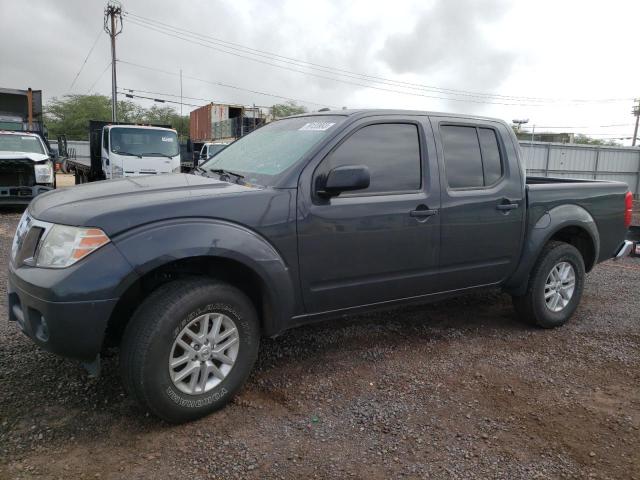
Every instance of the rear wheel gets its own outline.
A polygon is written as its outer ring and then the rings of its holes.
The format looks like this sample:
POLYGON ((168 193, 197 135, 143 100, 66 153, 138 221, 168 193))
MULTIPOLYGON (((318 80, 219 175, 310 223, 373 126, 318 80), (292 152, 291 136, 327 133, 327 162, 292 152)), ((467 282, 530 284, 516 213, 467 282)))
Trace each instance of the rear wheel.
POLYGON ((571 317, 578 305, 581 298, 584 285, 585 273, 584 261, 579 251, 572 245, 562 242, 552 241, 545 246, 531 272, 527 292, 522 296, 513 296, 513 303, 517 313, 521 319, 544 328, 551 328, 563 325, 571 317))
POLYGON ((193 278, 175 281, 164 285, 154 292, 142 303, 124 332, 121 350, 121 370, 124 384, 129 393, 152 412, 167 421, 177 423, 196 419, 224 406, 242 386, 250 373, 258 353, 260 334, 257 316, 253 304, 243 292, 227 284, 206 279, 193 278))

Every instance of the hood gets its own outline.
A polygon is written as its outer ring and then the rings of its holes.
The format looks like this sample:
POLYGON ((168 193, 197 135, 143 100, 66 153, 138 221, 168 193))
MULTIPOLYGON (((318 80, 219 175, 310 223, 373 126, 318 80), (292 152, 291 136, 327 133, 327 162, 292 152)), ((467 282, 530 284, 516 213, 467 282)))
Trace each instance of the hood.
POLYGON ((38 196, 31 203, 29 209, 32 216, 37 219, 49 222, 77 226, 90 226, 102 228, 109 236, 142 224, 165 219, 192 216, 202 216, 206 217, 219 216, 212 209, 211 199, 220 198, 233 199, 239 196, 260 193, 261 189, 227 182, 212 178, 186 174, 163 174, 146 176, 128 177, 79 185, 72 188, 53 191, 38 196))
POLYGON ((20 152, 4 151, 0 151, 0 161, 9 159, 12 160, 19 159, 23 159, 30 160, 37 163, 42 161, 49 160, 49 156, 45 154, 41 154, 29 152, 20 152))

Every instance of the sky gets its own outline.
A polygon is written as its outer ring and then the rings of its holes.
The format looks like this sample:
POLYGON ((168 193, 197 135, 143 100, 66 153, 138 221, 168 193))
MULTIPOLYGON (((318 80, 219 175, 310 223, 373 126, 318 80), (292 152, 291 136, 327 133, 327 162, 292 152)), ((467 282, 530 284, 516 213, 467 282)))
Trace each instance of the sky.
MULTIPOLYGON (((179 101, 181 69, 184 113, 209 102, 270 106, 292 98, 312 111, 321 108, 398 108, 484 115, 508 120, 528 118, 527 130, 580 132, 604 138, 632 137, 634 119, 631 113, 634 98, 640 97, 640 63, 638 25, 640 2, 633 0, 592 1, 588 0, 421 0, 417 1, 313 0, 211 0, 207 1, 123 0, 123 28, 117 39, 117 72, 119 89, 133 89, 136 95, 179 101)), ((103 30, 104 0, 0 0, 0 87, 42 89, 45 100, 70 94, 100 93, 110 95, 111 87, 109 38, 103 30)), ((148 108, 155 102, 137 97, 135 101, 148 108)))

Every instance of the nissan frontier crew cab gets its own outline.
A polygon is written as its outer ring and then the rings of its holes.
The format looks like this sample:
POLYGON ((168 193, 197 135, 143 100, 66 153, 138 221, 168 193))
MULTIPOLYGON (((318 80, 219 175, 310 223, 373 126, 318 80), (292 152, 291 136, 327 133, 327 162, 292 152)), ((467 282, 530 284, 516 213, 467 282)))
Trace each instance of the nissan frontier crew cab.
POLYGON ((628 254, 631 244, 623 240, 631 217, 631 195, 624 183, 527 177, 516 138, 506 122, 488 118, 410 111, 364 110, 301 115, 273 122, 234 142, 192 173, 131 177, 82 185, 37 196, 24 214, 14 237, 9 270, 9 316, 33 341, 47 350, 82 361, 95 372, 104 346, 119 344, 122 379, 129 393, 153 413, 173 423, 195 419, 225 405, 244 384, 256 360, 261 337, 278 335, 286 329, 327 317, 414 302, 425 302, 493 286, 512 294, 516 317, 544 328, 561 326, 573 315, 582 295, 586 273, 603 261, 628 254))

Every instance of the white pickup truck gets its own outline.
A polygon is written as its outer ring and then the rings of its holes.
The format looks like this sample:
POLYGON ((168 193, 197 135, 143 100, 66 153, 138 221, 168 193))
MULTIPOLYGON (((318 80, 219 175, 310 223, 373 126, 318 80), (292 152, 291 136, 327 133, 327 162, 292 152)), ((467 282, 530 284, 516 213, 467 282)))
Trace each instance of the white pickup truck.
POLYGON ((180 154, 177 131, 168 127, 90 121, 90 163, 79 160, 67 160, 67 167, 75 173, 76 184, 85 183, 100 180, 143 175, 153 175, 176 172, 180 172, 180 154))
POLYGON ((55 188, 55 173, 52 154, 40 135, 35 133, 18 131, 6 131, 0 130, 0 204, 28 204, 36 195, 55 188))

